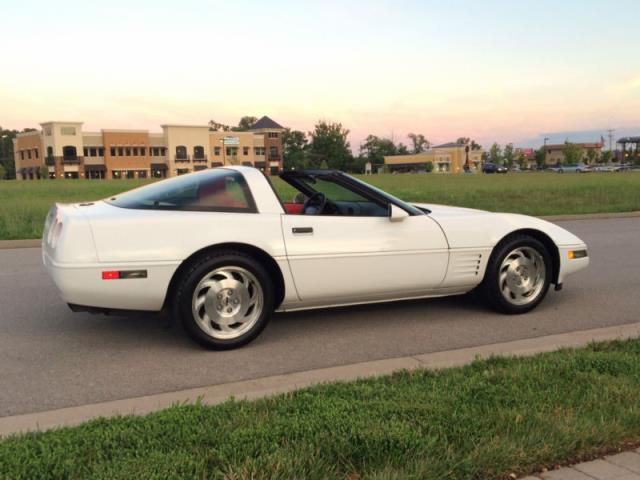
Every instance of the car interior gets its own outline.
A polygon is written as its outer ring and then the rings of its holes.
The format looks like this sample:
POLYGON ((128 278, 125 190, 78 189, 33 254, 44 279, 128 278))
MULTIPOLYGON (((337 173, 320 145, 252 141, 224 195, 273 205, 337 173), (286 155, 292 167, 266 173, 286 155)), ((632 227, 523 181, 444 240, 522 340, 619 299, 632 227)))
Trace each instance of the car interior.
POLYGON ((389 208, 387 204, 369 196, 363 189, 357 189, 341 181, 341 177, 330 173, 285 172, 279 177, 297 190, 297 192, 292 200, 288 201, 281 200, 287 214, 298 215, 318 215, 384 217, 389 215, 389 208))

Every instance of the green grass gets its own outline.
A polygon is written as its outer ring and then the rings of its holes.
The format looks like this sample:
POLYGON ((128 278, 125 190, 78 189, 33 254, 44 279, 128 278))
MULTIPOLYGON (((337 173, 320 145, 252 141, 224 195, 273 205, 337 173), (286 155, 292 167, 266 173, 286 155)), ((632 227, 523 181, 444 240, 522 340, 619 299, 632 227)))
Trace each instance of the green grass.
MULTIPOLYGON (((361 178, 407 201, 445 204, 535 215, 542 215, 632 211, 640 209, 640 173, 576 174, 533 173, 500 175, 375 175, 361 178)), ((0 239, 40 238, 46 212, 54 202, 73 202, 99 199, 140 185, 139 181, 128 180, 114 181, 65 181, 0 182, 0 239)), ((287 200, 293 196, 293 190, 278 179, 274 179, 274 184, 287 200)))
POLYGON ((394 375, 348 383, 327 384, 257 401, 229 401, 219 406, 178 406, 142 417, 131 416, 97 420, 75 427, 13 437, 0 442, 0 479, 128 479, 132 478, 237 479, 280 478, 335 479, 477 479, 504 478, 511 473, 524 475, 542 467, 586 458, 640 442, 640 340, 595 344, 579 350, 566 350, 528 358, 479 360, 465 367, 435 371, 400 372, 394 375))

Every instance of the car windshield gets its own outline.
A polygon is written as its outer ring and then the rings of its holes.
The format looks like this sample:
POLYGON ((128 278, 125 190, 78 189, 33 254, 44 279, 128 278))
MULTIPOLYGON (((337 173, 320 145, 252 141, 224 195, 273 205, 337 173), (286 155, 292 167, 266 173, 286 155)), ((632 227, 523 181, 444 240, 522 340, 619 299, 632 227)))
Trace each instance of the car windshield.
POLYGON ((115 207, 134 209, 186 210, 197 211, 250 212, 256 212, 255 204, 242 174, 233 170, 222 168, 217 168, 173 178, 139 188, 104 200, 115 207))

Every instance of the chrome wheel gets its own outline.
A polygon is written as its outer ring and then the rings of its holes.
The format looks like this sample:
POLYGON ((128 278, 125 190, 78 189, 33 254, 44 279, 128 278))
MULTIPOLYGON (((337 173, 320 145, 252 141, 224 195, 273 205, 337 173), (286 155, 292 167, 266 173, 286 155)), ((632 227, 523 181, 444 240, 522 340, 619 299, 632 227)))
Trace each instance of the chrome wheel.
POLYGON ((544 289, 546 278, 546 267, 543 255, 534 248, 526 246, 522 246, 514 249, 506 255, 500 266, 498 279, 500 292, 507 301, 515 305, 526 305, 535 301, 544 289))
POLYGON ((197 285, 194 292, 192 302, 192 313, 199 328, 209 336, 220 339, 234 339, 249 331, 257 322, 262 312, 264 305, 264 296, 262 287, 254 275, 246 269, 232 266, 225 266, 216 269, 204 276, 197 285))

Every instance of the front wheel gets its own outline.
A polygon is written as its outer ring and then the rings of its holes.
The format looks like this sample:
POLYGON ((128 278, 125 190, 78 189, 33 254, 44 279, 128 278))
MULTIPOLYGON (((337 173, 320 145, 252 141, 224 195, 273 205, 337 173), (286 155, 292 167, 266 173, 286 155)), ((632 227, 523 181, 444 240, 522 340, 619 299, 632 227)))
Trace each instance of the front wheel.
POLYGON ((504 313, 514 314, 528 312, 537 306, 547 294, 552 279, 552 264, 550 255, 545 246, 535 238, 525 235, 516 235, 506 241, 498 245, 492 254, 488 264, 486 273, 480 289, 485 300, 492 308, 504 313))
POLYGON ((256 338, 268 322, 273 310, 274 298, 272 283, 265 268, 256 260, 239 252, 228 251, 211 253, 198 258, 183 275, 174 301, 174 312, 180 319, 190 337, 203 346, 217 350, 233 349, 244 345, 256 338))

